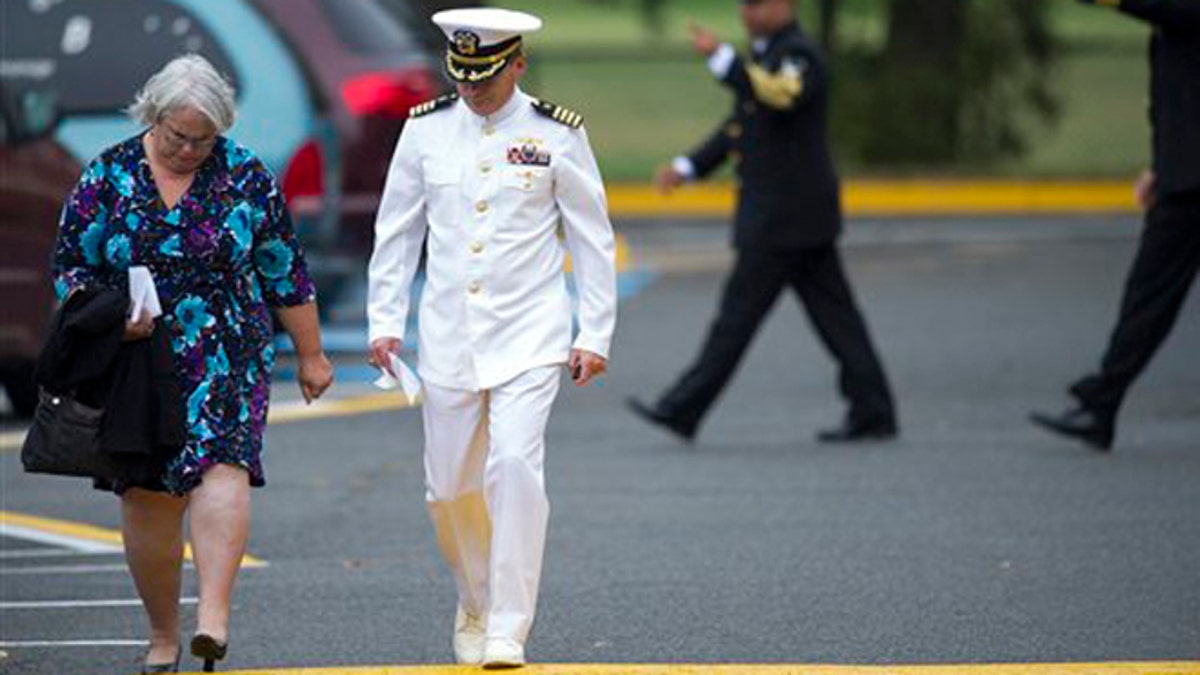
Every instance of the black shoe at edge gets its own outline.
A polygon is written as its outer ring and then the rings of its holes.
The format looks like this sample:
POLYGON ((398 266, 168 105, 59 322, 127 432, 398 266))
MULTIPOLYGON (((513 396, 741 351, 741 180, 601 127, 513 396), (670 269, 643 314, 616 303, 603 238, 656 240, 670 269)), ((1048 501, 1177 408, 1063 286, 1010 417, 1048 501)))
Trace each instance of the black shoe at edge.
POLYGON ((631 397, 626 400, 627 407, 641 418, 672 433, 688 443, 692 442, 696 434, 696 426, 682 422, 669 414, 663 411, 657 406, 648 405, 635 398, 631 397))
POLYGON ((872 422, 852 422, 847 420, 839 427, 819 431, 816 437, 819 442, 828 443, 836 443, 889 440, 897 436, 898 430, 895 420, 887 420, 872 422))
POLYGON ((1098 451, 1111 451, 1114 434, 1114 425, 1112 420, 1084 407, 1076 407, 1055 415, 1035 411, 1028 416, 1033 423, 1055 433, 1080 440, 1098 451))

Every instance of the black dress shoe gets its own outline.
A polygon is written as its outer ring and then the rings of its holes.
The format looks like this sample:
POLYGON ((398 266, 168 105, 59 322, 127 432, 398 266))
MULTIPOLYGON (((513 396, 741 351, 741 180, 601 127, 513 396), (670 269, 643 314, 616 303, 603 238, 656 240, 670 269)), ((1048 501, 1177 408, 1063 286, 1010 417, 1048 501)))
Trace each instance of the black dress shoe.
POLYGON ((659 426, 676 435, 686 442, 692 442, 696 433, 696 424, 683 422, 656 406, 648 405, 635 398, 629 398, 626 402, 631 411, 652 424, 659 426))
POLYGON ((1078 439, 1097 450, 1110 452, 1114 435, 1114 423, 1111 417, 1105 416, 1083 407, 1076 407, 1057 415, 1035 412, 1030 414, 1031 421, 1040 426, 1058 434, 1078 439))
POLYGON ((870 422, 852 422, 848 420, 838 427, 819 431, 816 438, 819 442, 834 443, 887 440, 895 437, 898 433, 897 426, 894 420, 885 420, 870 422))

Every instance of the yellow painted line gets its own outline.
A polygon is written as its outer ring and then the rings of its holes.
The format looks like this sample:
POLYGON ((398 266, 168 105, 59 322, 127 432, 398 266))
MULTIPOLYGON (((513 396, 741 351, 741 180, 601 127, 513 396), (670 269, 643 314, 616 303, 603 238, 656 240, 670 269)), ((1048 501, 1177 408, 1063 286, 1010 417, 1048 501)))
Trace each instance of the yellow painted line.
MULTIPOLYGON (((118 531, 81 523, 0 510, 0 524, 24 528, 90 542, 106 544, 119 548, 123 546, 122 534, 118 531)), ((268 563, 248 554, 243 557, 242 567, 265 567, 268 563)), ((185 545, 185 559, 191 561, 192 555, 190 545, 185 545)))
MULTIPOLYGON (((351 416, 374 412, 412 407, 412 403, 400 392, 386 392, 340 399, 321 399, 308 406, 302 401, 292 401, 274 404, 269 409, 268 424, 279 424, 327 418, 351 416)), ((20 431, 0 436, 0 452, 13 451, 20 448, 26 432, 20 431)))
MULTIPOLYGON (((962 664, 874 666, 783 664, 535 664, 516 671, 525 675, 1200 675, 1200 660, 1173 662, 1048 663, 1040 664, 962 664)), ((477 666, 389 666, 227 671, 227 675, 458 675, 481 672, 477 666)))
POLYGON ((404 394, 399 392, 386 392, 340 399, 321 399, 307 406, 303 401, 297 401, 272 405, 268 410, 268 424, 278 424, 324 418, 350 416, 373 412, 411 407, 413 405, 404 394))
MULTIPOLYGON (((843 201, 846 214, 852 216, 987 215, 1021 214, 1130 212, 1137 210, 1131 181, 1027 181, 914 179, 889 181, 877 180, 847 181, 843 186, 843 201)), ((616 184, 608 188, 609 211, 615 216, 727 216, 732 213, 735 201, 734 186, 728 183, 700 183, 686 186, 667 196, 660 195, 651 185, 616 184)))

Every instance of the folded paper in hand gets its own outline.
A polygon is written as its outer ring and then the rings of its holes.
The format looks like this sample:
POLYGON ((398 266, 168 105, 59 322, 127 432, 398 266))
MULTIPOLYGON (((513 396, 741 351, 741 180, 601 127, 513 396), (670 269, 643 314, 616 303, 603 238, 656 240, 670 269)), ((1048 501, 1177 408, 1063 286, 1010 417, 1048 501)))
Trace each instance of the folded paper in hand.
POLYGON ((378 388, 386 390, 392 390, 400 387, 410 403, 415 403, 421 391, 421 383, 415 371, 403 360, 397 354, 389 354, 391 369, 395 376, 381 368, 381 376, 372 383, 378 388))
POLYGON ((128 269, 130 298, 132 306, 130 316, 135 320, 140 318, 143 309, 148 310, 152 318, 162 315, 162 310, 152 275, 149 269, 144 266, 133 266, 128 269))

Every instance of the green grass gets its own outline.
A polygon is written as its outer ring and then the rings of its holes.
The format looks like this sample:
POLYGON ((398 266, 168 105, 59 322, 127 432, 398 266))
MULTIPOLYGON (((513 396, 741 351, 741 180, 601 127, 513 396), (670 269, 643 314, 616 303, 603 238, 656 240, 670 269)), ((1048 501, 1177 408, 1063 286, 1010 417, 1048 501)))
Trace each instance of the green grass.
POLYGON ((551 60, 538 65, 534 80, 529 88, 551 100, 575 108, 584 114, 591 141, 606 177, 624 180, 648 180, 655 164, 689 149, 715 128, 732 100, 725 90, 715 84, 701 64, 675 61, 617 62, 555 62, 551 60))
POLYGON ((1071 55, 1059 65, 1060 91, 1064 107, 1062 118, 1054 128, 1040 131, 1030 153, 1019 160, 996 168, 998 172, 1050 176, 1131 176, 1149 163, 1150 133, 1148 118, 1149 68, 1142 53, 1090 51, 1071 55))
MULTIPOLYGON (((527 90, 582 112, 603 171, 610 180, 648 181, 655 165, 698 144, 728 113, 730 98, 687 47, 684 24, 692 16, 728 39, 739 40, 742 34, 735 3, 730 0, 676 0, 668 4, 665 35, 658 40, 644 28, 635 0, 586 1, 582 0, 506 0, 492 4, 535 12, 546 20, 546 29, 530 39, 533 68, 524 86, 527 90)), ((1132 175, 1148 161, 1149 137, 1146 109, 1148 74, 1144 48, 1147 27, 1107 10, 1081 6, 1072 0, 1046 0, 1054 3, 1053 25, 1066 47, 1054 75, 1055 88, 1063 103, 1062 117, 1053 128, 1034 127, 1030 151, 1022 158, 986 166, 943 169, 939 172, 978 175, 1057 177, 1107 177, 1132 175)), ((882 0, 843 0, 844 11, 838 16, 840 44, 878 47, 883 38, 882 0)), ((839 163, 845 175, 873 175, 876 170, 844 160, 839 163)), ((812 2, 800 2, 802 21, 813 26, 812 2)))

